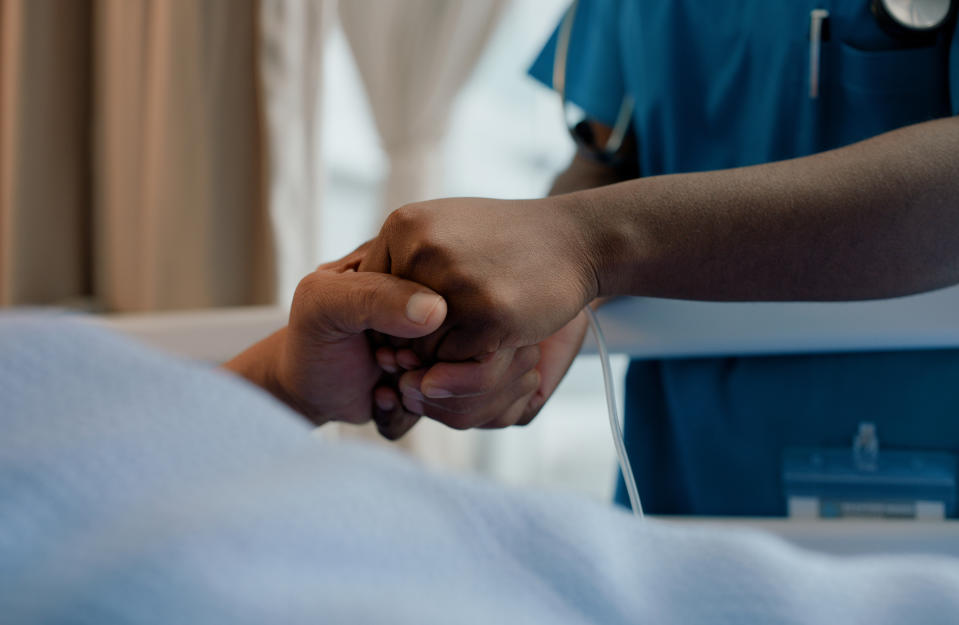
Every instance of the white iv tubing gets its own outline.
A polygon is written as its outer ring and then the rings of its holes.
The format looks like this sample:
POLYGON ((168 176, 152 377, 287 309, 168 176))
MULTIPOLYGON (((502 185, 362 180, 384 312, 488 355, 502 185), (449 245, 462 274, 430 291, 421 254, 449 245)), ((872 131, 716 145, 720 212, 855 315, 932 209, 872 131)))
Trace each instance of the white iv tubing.
POLYGON ((603 374, 605 391, 612 435, 619 463, 620 470, 624 480, 633 513, 640 518, 644 516, 638 491, 625 446, 623 431, 618 414, 616 396, 614 390, 609 356, 605 339, 594 312, 588 305, 585 311, 598 348, 603 374))

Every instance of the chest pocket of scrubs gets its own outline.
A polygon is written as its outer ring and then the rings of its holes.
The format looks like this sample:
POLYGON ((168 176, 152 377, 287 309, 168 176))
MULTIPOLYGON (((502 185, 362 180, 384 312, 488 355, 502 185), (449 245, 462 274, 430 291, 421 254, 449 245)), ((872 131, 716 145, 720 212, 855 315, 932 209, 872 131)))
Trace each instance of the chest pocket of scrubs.
POLYGON ((861 50, 841 41, 823 43, 822 68, 823 87, 819 115, 826 136, 837 142, 823 149, 849 144, 900 127, 949 115, 949 90, 947 68, 948 48, 942 43, 929 47, 882 50, 861 50))

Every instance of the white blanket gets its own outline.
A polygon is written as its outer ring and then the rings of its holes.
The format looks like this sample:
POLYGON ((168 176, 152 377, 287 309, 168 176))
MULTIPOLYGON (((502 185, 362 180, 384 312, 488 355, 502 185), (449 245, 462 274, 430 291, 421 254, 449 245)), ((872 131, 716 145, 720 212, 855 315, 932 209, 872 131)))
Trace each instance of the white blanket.
POLYGON ((264 394, 227 374, 170 359, 103 332, 60 318, 0 318, 0 621, 8 625, 32 623, 485 623, 866 623, 959 623, 959 560, 922 556, 835 558, 804 552, 759 533, 675 527, 651 521, 639 522, 621 511, 577 498, 506 489, 482 481, 437 476, 388 451, 315 440, 304 422, 264 394))

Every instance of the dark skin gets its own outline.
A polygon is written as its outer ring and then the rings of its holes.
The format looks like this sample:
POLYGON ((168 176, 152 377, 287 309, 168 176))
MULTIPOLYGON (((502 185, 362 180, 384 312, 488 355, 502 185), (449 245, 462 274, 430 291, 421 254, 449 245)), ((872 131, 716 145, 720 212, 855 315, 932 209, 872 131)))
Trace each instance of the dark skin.
MULTIPOLYGON (((396 378, 381 368, 371 350, 368 332, 409 339, 425 336, 437 330, 448 312, 445 300, 421 285, 386 274, 355 272, 366 251, 366 244, 342 259, 323 265, 300 281, 294 296, 288 325, 233 358, 223 366, 265 389, 318 426, 329 421, 361 423, 374 419, 387 434, 401 435, 420 417, 403 408, 392 389, 396 378)), ((458 399, 456 418, 468 419, 470 424, 478 420, 493 427, 510 419, 518 421, 541 385, 537 366, 541 351, 534 345, 510 351, 505 369, 492 371, 488 360, 451 365, 453 373, 465 373, 475 382, 474 369, 484 370, 495 393, 458 399)))
MULTIPOLYGON (((289 324, 232 359, 223 366, 267 390, 318 426, 331 420, 358 423, 374 420, 384 437, 398 439, 424 414, 458 429, 477 427, 495 428, 526 424, 535 416, 564 375, 581 344, 586 324, 581 314, 540 344, 496 350, 461 362, 436 363, 427 371, 411 348, 396 349, 390 345, 436 333, 447 313, 447 302, 440 298, 422 322, 412 322, 405 313, 412 294, 436 297, 431 289, 390 275, 356 272, 372 243, 367 243, 342 259, 321 266, 301 281, 294 295, 289 324), (428 373, 428 382, 445 385, 451 391, 448 397, 425 397, 420 390, 428 373)), ((557 181, 556 189, 567 188, 570 179, 587 180, 600 171, 589 161, 578 157, 557 181)))
POLYGON ((887 298, 940 288, 959 282, 959 118, 946 118, 895 130, 847 147, 803 158, 724 171, 654 177, 563 197, 584 223, 596 224, 600 215, 611 226, 594 228, 590 235, 602 253, 593 257, 597 291, 603 295, 625 294, 716 301, 824 301, 887 298))
MULTIPOLYGON (((489 411, 477 409, 487 402, 496 402, 511 382, 506 366, 515 350, 504 347, 460 363, 436 362, 428 351, 436 345, 427 341, 419 344, 381 337, 376 358, 385 371, 396 374, 394 387, 385 386, 377 389, 378 396, 388 398, 391 406, 395 400, 402 409, 376 419, 381 434, 391 439, 399 438, 415 425, 421 414, 456 428, 497 428, 528 424, 538 413, 561 381, 581 347, 587 325, 585 315, 577 314, 571 321, 538 344, 539 359, 535 368, 539 376, 539 385, 525 405, 516 404, 495 419, 488 420, 489 411), (432 367, 424 367, 423 362, 432 363, 432 367), (397 398, 394 389, 399 392, 401 399, 397 398)), ((567 168, 555 178, 549 196, 611 184, 633 177, 635 170, 635 142, 630 136, 617 153, 617 167, 601 163, 578 150, 567 168)), ((593 135, 604 145, 612 129, 596 122, 590 122, 593 135)))
POLYGON ((358 274, 354 271, 363 253, 361 248, 343 259, 323 265, 300 282, 294 296, 288 325, 242 352, 223 366, 268 391, 317 425, 333 420, 357 423, 368 421, 374 413, 374 389, 384 375, 371 354, 365 333, 370 329, 410 338, 427 335, 438 328, 446 314, 445 301, 430 290, 412 282, 381 274, 358 274), (425 307, 415 321, 410 319, 407 310, 413 296, 418 294, 425 307))
MULTIPOLYGON (((505 201, 474 198, 438 200, 405 206, 391 215, 360 265, 360 271, 388 271, 429 286, 447 298, 450 312, 439 331, 411 344, 422 361, 463 361, 545 340, 571 322, 583 306, 601 296, 632 295, 720 301, 825 301, 895 297, 959 283, 959 118, 947 118, 905 127, 844 148, 792 160, 730 170, 644 178, 529 201, 505 201)), ((574 168, 558 178, 557 189, 574 189, 615 178, 615 173, 574 161, 574 168)), ((422 395, 429 397, 432 388, 429 372, 420 377, 422 395)), ((462 379, 457 392, 468 392, 470 380, 462 379)))
POLYGON ((290 326, 248 350, 226 365, 269 390, 314 421, 376 419, 384 436, 398 438, 424 414, 456 427, 502 427, 530 422, 556 387, 579 348, 585 327, 580 309, 599 296, 639 295, 708 300, 850 300, 899 296, 959 283, 959 118, 948 118, 907 127, 837 150, 793 160, 724 171, 663 176, 609 184, 622 175, 579 157, 557 180, 555 190, 569 192, 538 200, 449 199, 410 205, 394 212, 375 241, 307 278, 296 296, 290 326), (443 314, 420 326, 403 321, 401 303, 416 289, 444 296, 443 314), (363 334, 368 329, 410 340, 401 350, 383 347, 373 356, 363 334), (356 274, 356 270, 390 272, 408 280, 385 282, 390 276, 356 274), (345 356, 365 375, 343 377, 345 356), (392 318, 373 313, 392 302, 392 318))

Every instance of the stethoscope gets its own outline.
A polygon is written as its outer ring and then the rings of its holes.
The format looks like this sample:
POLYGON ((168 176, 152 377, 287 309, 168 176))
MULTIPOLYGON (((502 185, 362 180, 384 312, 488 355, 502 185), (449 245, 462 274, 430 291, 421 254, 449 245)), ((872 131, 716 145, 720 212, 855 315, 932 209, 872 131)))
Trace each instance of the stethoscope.
POLYGON ((603 146, 597 146, 592 130, 585 118, 573 122, 574 108, 568 101, 566 95, 566 80, 567 62, 571 35, 579 0, 574 0, 567 10, 559 27, 555 51, 552 81, 554 90, 559 94, 562 103, 564 118, 570 134, 584 155, 606 164, 613 164, 619 160, 617 155, 626 137, 631 122, 635 99, 630 95, 626 95, 622 101, 611 133, 603 146))
MULTIPOLYGON (((622 146, 629 128, 635 103, 632 95, 626 95, 621 103, 611 134, 603 146, 597 145, 590 126, 582 116, 577 122, 573 116, 575 108, 568 101, 566 95, 566 73, 571 35, 579 0, 574 0, 566 12, 560 25, 557 37, 552 78, 553 86, 560 96, 567 127, 571 136, 583 153, 595 160, 609 164, 618 162, 617 154, 622 146)), ((932 36, 951 19, 956 5, 952 0, 871 0, 870 8, 880 26, 894 37, 911 39, 932 36)), ((823 22, 829 15, 825 9, 814 9, 811 14, 810 37, 810 98, 814 99, 818 97, 819 48, 823 22)))
POLYGON ((949 21, 954 8, 952 0, 872 0, 870 8, 882 28, 894 36, 910 36, 931 34, 939 29, 949 21))

